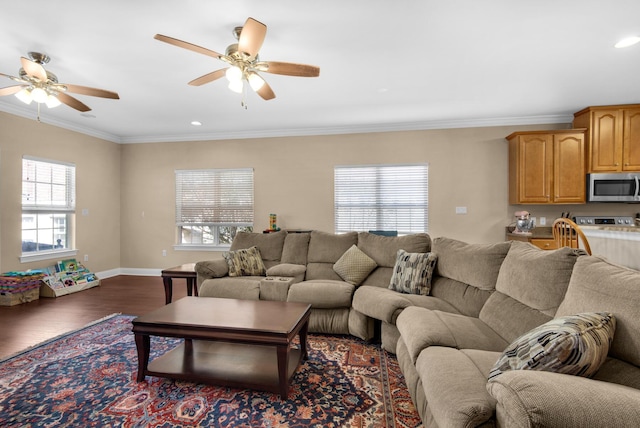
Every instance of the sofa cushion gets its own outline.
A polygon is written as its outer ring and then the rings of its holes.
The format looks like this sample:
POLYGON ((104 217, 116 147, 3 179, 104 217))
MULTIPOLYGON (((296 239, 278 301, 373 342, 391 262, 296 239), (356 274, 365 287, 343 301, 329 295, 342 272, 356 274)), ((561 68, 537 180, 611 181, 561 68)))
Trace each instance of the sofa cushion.
POLYGON ((358 237, 357 246, 374 260, 379 267, 387 267, 391 268, 395 266, 397 252, 401 249, 411 253, 425 253, 431 251, 431 240, 428 234, 424 233, 419 233, 396 237, 382 236, 366 232, 359 232, 358 237))
POLYGON ((395 324, 397 316, 401 310, 410 306, 417 306, 429 309, 456 313, 456 309, 444 300, 430 296, 406 294, 399 293, 389 289, 373 286, 361 285, 354 293, 352 305, 355 310, 368 316, 385 322, 395 324))
POLYGON ((333 266, 333 270, 345 281, 357 286, 377 267, 377 263, 355 245, 352 245, 340 258, 333 266))
POLYGON ((284 241, 287 234, 283 231, 265 234, 263 233, 252 233, 239 231, 234 238, 230 248, 230 251, 249 248, 253 246, 256 246, 260 252, 261 256, 264 261, 280 261, 283 249, 284 241))
POLYGON ((390 282, 389 289, 402 293, 424 295, 428 295, 431 287, 431 282, 437 259, 437 256, 433 253, 409 253, 402 249, 397 252, 396 261, 393 274, 390 282))
POLYGON ((248 300, 259 300, 260 292, 260 282, 265 277, 226 277, 204 280, 200 287, 198 295, 201 297, 207 297, 228 298, 248 300))
POLYGON ((583 250, 571 249, 567 247, 549 251, 542 250, 528 243, 514 241, 500 269, 496 285, 496 291, 487 300, 478 316, 506 340, 510 342, 530 330, 552 319, 564 297, 576 261, 580 255, 585 254, 583 250))
POLYGON ((614 339, 611 345, 610 355, 640 367, 640 318, 638 310, 640 306, 640 272, 635 270, 615 265, 597 256, 585 256, 579 258, 575 266, 565 298, 558 309, 556 316, 561 316, 584 312, 610 312, 616 317, 616 331, 614 339))
POLYGON ((589 377, 593 376, 605 361, 615 330, 615 318, 609 313, 584 313, 573 316, 567 316, 554 319, 524 334, 509 345, 495 364, 489 375, 489 381, 505 372, 512 370, 538 370, 589 377))
POLYGON ((501 265, 507 254, 511 245, 511 241, 502 242, 493 244, 471 244, 444 237, 438 237, 432 241, 432 250, 438 257, 438 262, 436 268, 436 275, 450 278, 476 287, 485 290, 494 291, 501 265))
POLYGON ((270 276, 289 277, 294 278, 294 282, 300 282, 304 279, 304 275, 306 270, 306 266, 302 265, 285 263, 282 263, 271 267, 266 270, 266 275, 270 276))
POLYGON ((417 359, 416 368, 422 379, 422 386, 433 420, 431 425, 441 427, 477 427, 493 419, 496 400, 489 394, 486 388, 486 380, 488 372, 496 358, 496 352, 484 351, 468 349, 460 350, 452 348, 433 346, 424 350, 417 359))
POLYGON ((473 349, 493 351, 503 351, 508 343, 483 322, 477 318, 435 310, 431 310, 411 306, 404 309, 397 317, 396 325, 405 343, 411 358, 414 363, 422 350, 430 346, 443 346, 461 349, 473 349))
POLYGON ((517 370, 504 373, 486 384, 489 393, 497 400, 496 409, 496 426, 515 428, 548 427, 599 427, 636 428, 640 419, 640 391, 610 383, 580 377, 540 371, 517 370))
POLYGON ((255 246, 250 248, 233 251, 229 251, 222 254, 228 265, 230 277, 243 276, 261 276, 266 274, 266 269, 262 261, 259 250, 255 246))
POLYGON ((352 297, 355 287, 354 285, 342 281, 322 280, 311 280, 290 285, 287 301, 305 303, 311 304, 312 308, 323 308, 327 309, 334 308, 350 308, 352 297))
POLYGON ((281 259, 282 263, 305 265, 307 264, 307 256, 310 237, 310 233, 306 232, 302 232, 300 233, 287 233, 284 242, 281 259))

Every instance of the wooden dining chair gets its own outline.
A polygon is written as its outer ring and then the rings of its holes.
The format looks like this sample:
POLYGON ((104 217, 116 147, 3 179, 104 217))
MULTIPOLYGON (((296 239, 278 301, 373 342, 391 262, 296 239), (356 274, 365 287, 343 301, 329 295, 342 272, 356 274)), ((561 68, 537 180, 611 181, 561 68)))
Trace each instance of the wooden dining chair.
POLYGON ((578 248, 582 248, 591 256, 591 250, 587 239, 583 232, 577 224, 571 220, 566 218, 559 218, 554 221, 552 229, 553 237, 559 248, 563 247, 578 248))

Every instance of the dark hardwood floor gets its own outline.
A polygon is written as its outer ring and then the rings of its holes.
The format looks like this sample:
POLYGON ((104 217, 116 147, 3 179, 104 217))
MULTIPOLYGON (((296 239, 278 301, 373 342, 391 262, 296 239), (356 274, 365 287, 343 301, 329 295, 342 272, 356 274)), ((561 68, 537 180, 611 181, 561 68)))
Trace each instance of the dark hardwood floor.
MULTIPOLYGON (((55 298, 41 298, 35 301, 15 306, 0 306, 0 358, 8 356, 23 349, 64 333, 81 327, 93 321, 114 313, 133 315, 141 315, 151 311, 165 304, 164 290, 161 277, 125 276, 119 276, 102 280, 100 286, 72 294, 55 298)), ((186 285, 183 279, 173 279, 173 300, 186 296, 186 285)))

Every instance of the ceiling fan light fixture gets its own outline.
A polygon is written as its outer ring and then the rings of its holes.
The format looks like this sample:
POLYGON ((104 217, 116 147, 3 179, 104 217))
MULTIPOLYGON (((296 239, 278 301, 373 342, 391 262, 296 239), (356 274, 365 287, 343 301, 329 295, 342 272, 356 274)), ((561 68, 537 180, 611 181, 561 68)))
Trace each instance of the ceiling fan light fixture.
POLYGON ((44 89, 36 87, 31 91, 32 99, 38 103, 44 103, 47 101, 48 95, 46 91, 44 89))
POLYGON ((28 88, 24 88, 15 94, 16 97, 21 101, 28 105, 33 101, 33 96, 32 98, 31 90, 28 88))
POLYGON ((248 74, 248 81, 251 87, 254 91, 257 91, 261 89, 265 83, 264 79, 256 73, 252 72, 248 74))
POLYGON ((241 69, 237 66, 236 67, 235 65, 228 68, 225 73, 226 78, 231 82, 236 82, 241 81, 243 77, 243 73, 241 69))
POLYGON ((614 46, 617 48, 622 48, 629 47, 636 44, 640 42, 640 36, 632 36, 619 40, 614 46))
POLYGON ((54 94, 49 94, 46 101, 46 104, 48 108, 53 108, 57 107, 61 105, 61 103, 57 97, 58 96, 52 95, 54 94))
POLYGON ((231 91, 238 93, 242 93, 244 85, 242 80, 233 80, 235 81, 231 81, 228 86, 231 91))

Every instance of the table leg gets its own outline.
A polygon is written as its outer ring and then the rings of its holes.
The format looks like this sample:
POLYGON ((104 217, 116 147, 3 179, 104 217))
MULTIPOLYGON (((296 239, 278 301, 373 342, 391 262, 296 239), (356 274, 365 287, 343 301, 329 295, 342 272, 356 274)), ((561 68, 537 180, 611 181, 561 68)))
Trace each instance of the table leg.
POLYGON ((286 400, 288 397, 289 382, 288 381, 288 367, 289 345, 278 345, 277 348, 278 372, 279 376, 279 384, 281 399, 286 400))
POLYGON ((307 344, 308 322, 309 321, 305 322, 300 330, 299 335, 300 340, 301 356, 301 360, 305 360, 308 359, 307 344))
POLYGON ((193 278, 184 278, 186 279, 187 289, 187 295, 190 296, 195 295, 197 298, 198 294, 198 291, 196 285, 195 287, 195 282, 193 278))
POLYGON ((172 278, 167 276, 163 276, 163 280, 165 295, 165 304, 167 304, 171 303, 172 299, 172 278))
POLYGON ((135 333, 135 341, 137 350, 138 360, 138 364, 137 381, 140 382, 144 380, 148 364, 150 351, 150 335, 139 334, 135 333))

